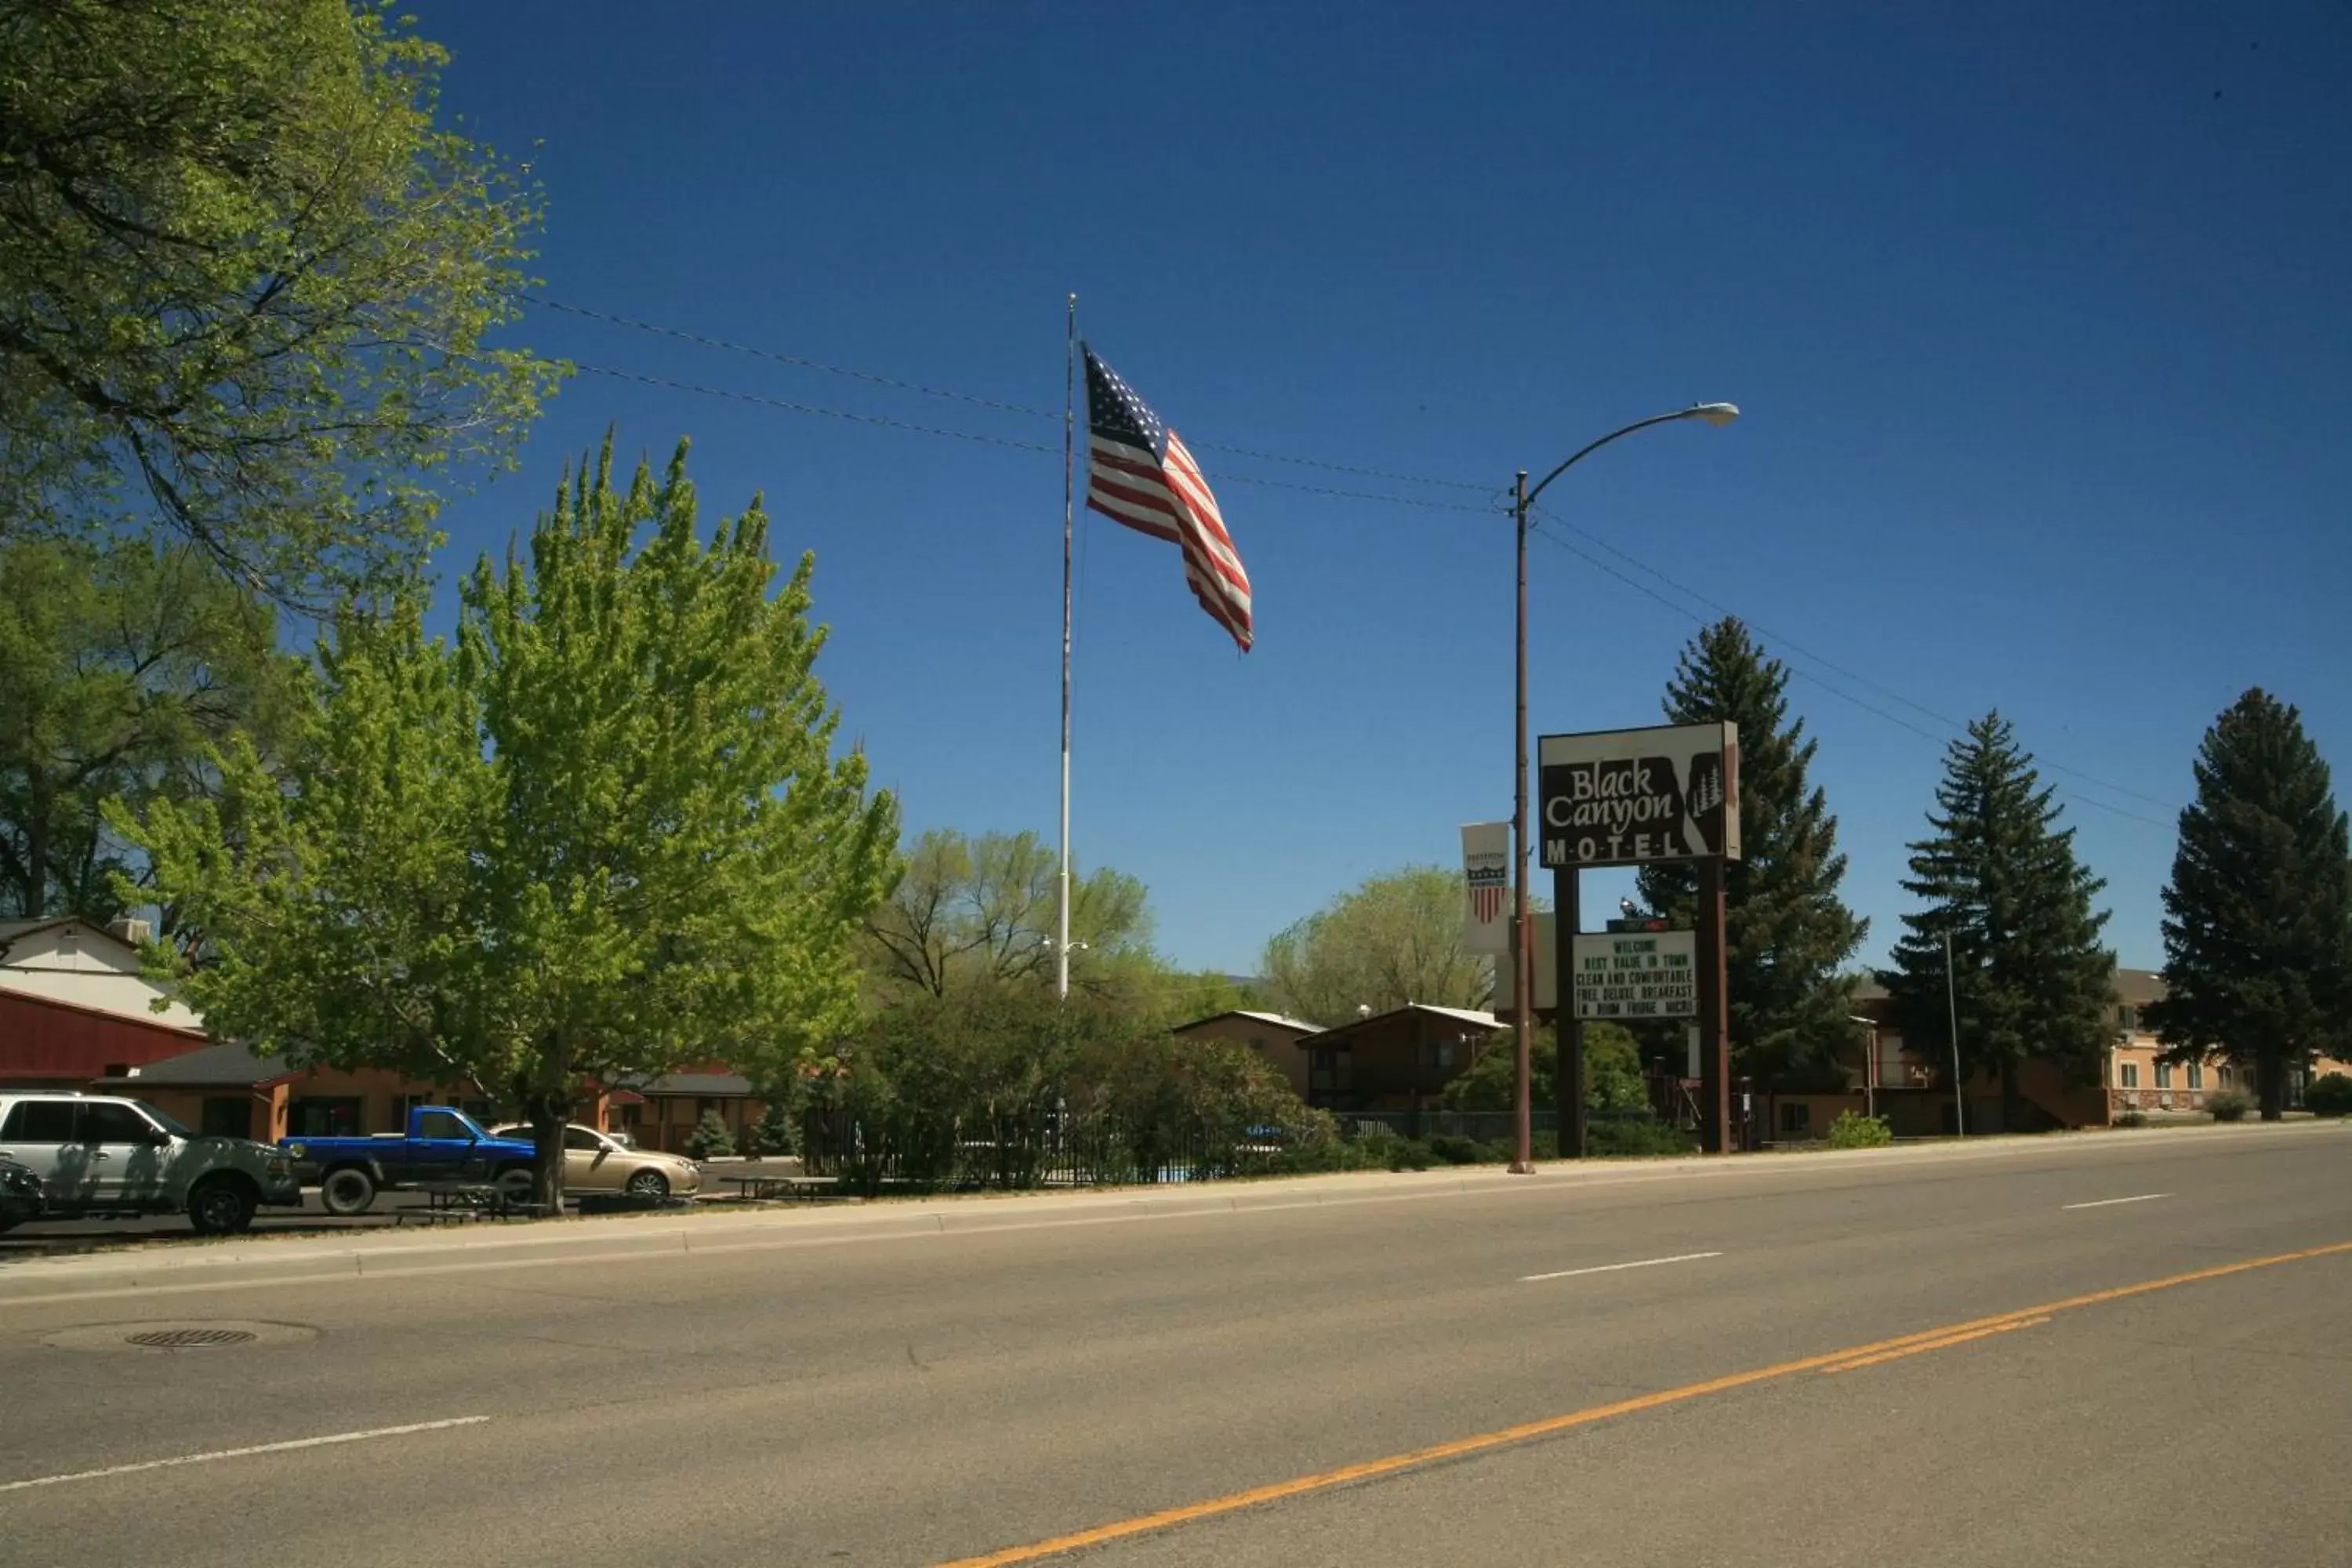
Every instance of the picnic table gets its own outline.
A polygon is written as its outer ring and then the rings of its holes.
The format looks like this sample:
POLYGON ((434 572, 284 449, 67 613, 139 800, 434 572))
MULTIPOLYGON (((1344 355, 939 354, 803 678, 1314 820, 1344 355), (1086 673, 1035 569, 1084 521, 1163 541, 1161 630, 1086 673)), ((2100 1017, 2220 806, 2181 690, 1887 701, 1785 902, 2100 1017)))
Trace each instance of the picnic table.
POLYGON ((834 1178, 787 1174, 764 1173, 746 1176, 734 1175, 721 1176, 716 1180, 736 1187, 738 1199, 760 1201, 812 1195, 832 1189, 834 1178))
POLYGON ((424 1194, 425 1205, 394 1211, 395 1224, 446 1224, 467 1223, 482 1218, 544 1217, 553 1212, 552 1206, 534 1201, 514 1199, 494 1184, 457 1181, 419 1183, 415 1190, 424 1194))

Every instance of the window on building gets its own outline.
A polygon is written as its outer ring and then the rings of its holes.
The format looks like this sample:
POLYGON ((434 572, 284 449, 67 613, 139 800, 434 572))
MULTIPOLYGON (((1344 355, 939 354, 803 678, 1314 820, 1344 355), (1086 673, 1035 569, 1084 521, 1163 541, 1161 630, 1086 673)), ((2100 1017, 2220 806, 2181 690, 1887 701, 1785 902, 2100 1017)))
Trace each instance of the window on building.
POLYGON ((2220 1086, 2226 1089, 2234 1087, 2236 1083, 2236 1076, 2234 1068, 2227 1063, 2218 1068, 2217 1077, 2220 1086))
POLYGON ((1804 1103, 1783 1103, 1780 1107, 1780 1131, 1784 1134, 1797 1134, 1808 1132, 1811 1127, 1811 1105, 1804 1103))
POLYGON ((2166 1061, 2158 1061, 2155 1066, 2155 1086, 2158 1090, 2170 1089, 2173 1086, 2173 1065, 2166 1061))
POLYGON ((1449 1068, 1454 1065, 1456 1058, 1455 1042, 1446 1041, 1439 1044, 1437 1047, 1437 1066, 1442 1068, 1449 1068))
POLYGON ((2138 1026, 2137 1009, 2130 1005, 2120 1005, 2117 1009, 2119 1026, 2126 1032, 2137 1032, 2138 1026))
POLYGON ((292 1100, 289 1107, 287 1137, 321 1137, 355 1136, 362 1133, 362 1100, 357 1097, 308 1097, 292 1100))
POLYGON ((2187 1087, 2191 1090, 2200 1090, 2204 1088, 2201 1064, 2191 1062, 2187 1066, 2187 1087))
POLYGON ((205 1136, 246 1138, 252 1135, 252 1101, 245 1097, 215 1096, 204 1098, 200 1109, 200 1130, 205 1136))
POLYGON ((2137 1063, 2125 1062, 2118 1065, 2118 1086, 2123 1089, 2135 1089, 2140 1086, 2139 1068, 2137 1063))

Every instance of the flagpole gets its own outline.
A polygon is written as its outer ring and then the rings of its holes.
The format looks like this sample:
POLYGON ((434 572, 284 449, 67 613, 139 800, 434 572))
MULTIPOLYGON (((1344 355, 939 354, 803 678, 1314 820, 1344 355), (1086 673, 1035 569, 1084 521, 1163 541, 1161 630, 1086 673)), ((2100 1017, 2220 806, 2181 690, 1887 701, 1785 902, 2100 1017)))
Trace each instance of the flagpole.
POLYGON ((1058 907, 1055 949, 1055 995, 1066 1000, 1069 987, 1071 878, 1070 869, 1070 816, 1074 507, 1075 324, 1076 295, 1067 295, 1066 331, 1065 499, 1062 612, 1059 852, 1058 866, 1058 907))

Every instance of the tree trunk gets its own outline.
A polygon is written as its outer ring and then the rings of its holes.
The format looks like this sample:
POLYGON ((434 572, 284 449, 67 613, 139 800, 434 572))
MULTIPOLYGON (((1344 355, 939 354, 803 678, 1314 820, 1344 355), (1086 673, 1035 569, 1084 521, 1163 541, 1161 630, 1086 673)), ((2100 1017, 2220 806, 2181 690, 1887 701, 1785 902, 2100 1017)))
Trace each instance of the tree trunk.
POLYGON ((21 914, 27 919, 42 919, 47 912, 49 848, 53 791, 45 771, 36 764, 28 768, 26 820, 24 825, 26 843, 25 880, 21 914))
POLYGON ((568 1047, 552 1044, 542 1064, 540 1079, 529 1092, 525 1111, 532 1124, 535 1143, 534 1188, 536 1201, 549 1206, 551 1213, 560 1214, 563 1199, 564 1144, 573 1101, 568 1047))
POLYGON ((2287 1060, 2284 1053, 2276 1049, 2262 1052, 2257 1063, 2258 1091, 2261 1121, 2273 1122, 2283 1120, 2285 1100, 2287 1060))

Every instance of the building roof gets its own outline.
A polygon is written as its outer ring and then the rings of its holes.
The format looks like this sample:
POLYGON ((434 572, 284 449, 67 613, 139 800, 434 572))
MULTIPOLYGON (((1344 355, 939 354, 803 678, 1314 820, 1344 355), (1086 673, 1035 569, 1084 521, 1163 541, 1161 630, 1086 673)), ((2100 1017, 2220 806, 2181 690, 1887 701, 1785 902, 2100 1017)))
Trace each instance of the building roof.
POLYGON ((134 1068, 124 1076, 99 1080, 109 1087, 133 1084, 143 1087, 254 1087, 291 1078, 300 1071, 280 1058, 259 1058, 243 1044, 217 1044, 134 1068))
POLYGON ((1433 1013, 1490 1027, 1500 1027, 1499 1022, 1492 1012, 1424 1004, 1408 1004, 1408 1009, 1433 1013))
POLYGON ((1171 1032, 1179 1033, 1229 1017, 1244 1018, 1272 1026, 1309 1034, 1322 1032, 1322 1026, 1274 1013, 1247 1009, 1233 1009, 1195 1019, 1174 1026, 1171 1032))
POLYGON ((1507 1027, 1492 1013, 1429 1004, 1407 1004, 1381 1014, 1356 1019, 1349 1023, 1323 1031, 1314 1038, 1325 1039, 1346 1034, 1411 1014, 1432 1015, 1491 1031, 1507 1027))
POLYGON ((749 1097, 754 1092, 749 1079, 741 1075, 724 1072, 692 1072, 668 1075, 635 1087, 636 1092, 645 1096, 749 1097))

